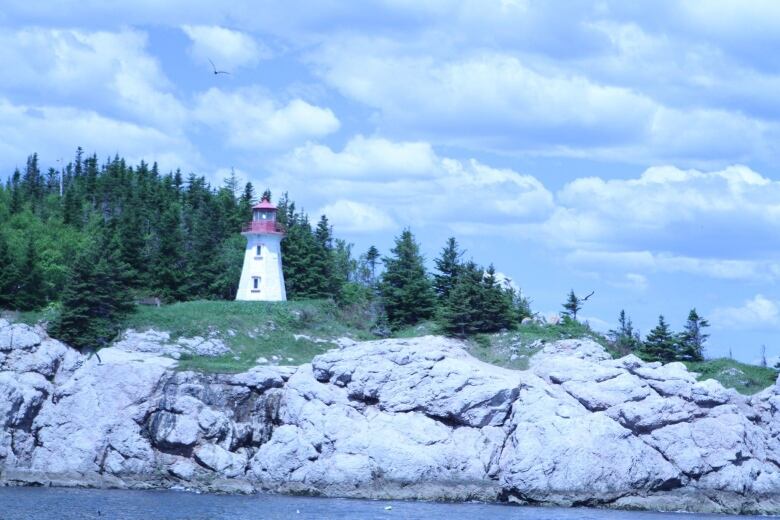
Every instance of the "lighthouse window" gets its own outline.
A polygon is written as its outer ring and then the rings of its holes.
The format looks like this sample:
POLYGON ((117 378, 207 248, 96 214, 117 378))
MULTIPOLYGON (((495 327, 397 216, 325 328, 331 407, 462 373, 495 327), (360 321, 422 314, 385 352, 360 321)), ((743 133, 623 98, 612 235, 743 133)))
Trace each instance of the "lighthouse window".
POLYGON ((262 256, 262 245, 257 245, 256 248, 256 256, 257 258, 261 258, 262 256))
POLYGON ((260 283, 261 277, 252 277, 252 281, 253 285, 252 288, 252 292, 259 292, 260 290, 260 283))

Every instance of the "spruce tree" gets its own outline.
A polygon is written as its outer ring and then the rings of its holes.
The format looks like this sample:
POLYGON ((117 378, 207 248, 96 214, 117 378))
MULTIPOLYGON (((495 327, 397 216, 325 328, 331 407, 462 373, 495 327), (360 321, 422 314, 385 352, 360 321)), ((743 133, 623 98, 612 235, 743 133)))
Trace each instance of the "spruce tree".
POLYGON ((29 236, 27 241, 23 260, 20 271, 20 283, 16 295, 16 303, 15 307, 21 310, 33 310, 42 307, 45 303, 45 291, 43 277, 41 271, 35 242, 32 236, 29 236))
POLYGON ((702 331, 709 326, 709 322, 699 315, 694 307, 690 311, 683 331, 680 336, 679 359, 686 361, 702 361, 704 358, 704 345, 709 335, 702 331))
POLYGON ((641 347, 641 342, 638 331, 635 330, 631 319, 626 315, 625 310, 621 310, 619 314, 619 319, 618 328, 609 331, 607 335, 615 349, 622 355, 632 353, 641 347))
POLYGON ((440 299, 445 300, 447 299, 458 278, 461 268, 461 258, 463 254, 459 249, 456 239, 454 237, 450 237, 441 252, 439 257, 433 260, 438 274, 434 273, 434 287, 436 292, 440 299))
POLYGON ((181 227, 180 208, 177 203, 172 203, 162 216, 158 232, 159 243, 155 261, 155 287, 162 298, 169 301, 180 299, 183 295, 182 291, 185 281, 188 277, 187 267, 184 252, 184 240, 181 227))
POLYGON ((483 293, 481 310, 483 315, 483 319, 482 332, 497 332, 503 329, 508 329, 514 325, 513 302, 512 293, 503 289, 496 279, 494 266, 491 264, 485 272, 483 276, 481 285, 483 293))
POLYGON ((105 238, 89 245, 78 256, 73 265, 70 276, 62 294, 62 311, 50 328, 53 336, 79 349, 96 350, 108 345, 120 330, 122 317, 130 311, 132 307, 123 278, 126 268, 109 246, 115 245, 105 238))
POLYGON ((288 211, 286 222, 287 233, 285 238, 282 242, 283 270, 287 295, 289 299, 302 299, 319 297, 318 290, 320 286, 320 280, 315 280, 314 272, 312 268, 313 257, 316 253, 316 246, 310 223, 307 216, 296 213, 293 204, 285 206, 288 211))
POLYGON ((370 283, 373 283, 376 279, 376 267, 379 260, 380 256, 378 249, 373 245, 371 245, 365 254, 365 261, 370 273, 370 283))
POLYGON ((563 305, 564 311, 564 315, 568 316, 574 320, 578 319, 577 318, 577 314, 582 307, 582 304, 579 299, 576 295, 572 289, 568 295, 567 300, 563 305))
POLYGON ((578 312, 582 309, 584 302, 588 300, 595 292, 592 292, 583 298, 578 297, 571 289, 569 295, 568 293, 567 301, 562 305, 564 309, 564 315, 576 321, 578 312))
POLYGON ((483 331, 485 327, 483 307, 485 291, 482 286, 483 278, 483 270, 470 260, 461 266, 459 275, 456 280, 438 314, 438 321, 443 330, 448 334, 460 337, 466 337, 483 331))
POLYGON ((382 259, 386 270, 382 273, 380 288, 389 322, 393 328, 416 324, 420 320, 430 318, 433 314, 435 303, 435 293, 424 266, 424 260, 410 230, 406 229, 395 240, 395 245, 391 250, 391 255, 382 259))
POLYGON ((322 214, 314 232, 314 245, 308 268, 309 272, 309 286, 307 291, 311 297, 320 298, 335 297, 338 293, 341 283, 334 269, 332 230, 326 216, 322 214))
POLYGON ((15 307, 16 295, 20 283, 19 274, 16 263, 11 254, 5 235, 0 232, 0 309, 8 309, 15 307))
POLYGON ((669 326, 666 322, 663 315, 661 315, 657 325, 650 331, 643 344, 640 352, 643 358, 650 361, 656 361, 669 362, 677 359, 678 351, 678 340, 671 331, 669 326))

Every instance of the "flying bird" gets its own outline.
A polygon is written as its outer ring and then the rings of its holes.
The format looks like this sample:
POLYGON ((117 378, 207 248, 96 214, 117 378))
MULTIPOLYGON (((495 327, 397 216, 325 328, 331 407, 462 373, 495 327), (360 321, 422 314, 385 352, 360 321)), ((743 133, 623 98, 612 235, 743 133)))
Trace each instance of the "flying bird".
POLYGON ((217 70, 215 65, 213 61, 209 58, 208 59, 208 60, 212 66, 213 72, 214 75, 223 74, 230 74, 229 72, 220 70, 217 70))

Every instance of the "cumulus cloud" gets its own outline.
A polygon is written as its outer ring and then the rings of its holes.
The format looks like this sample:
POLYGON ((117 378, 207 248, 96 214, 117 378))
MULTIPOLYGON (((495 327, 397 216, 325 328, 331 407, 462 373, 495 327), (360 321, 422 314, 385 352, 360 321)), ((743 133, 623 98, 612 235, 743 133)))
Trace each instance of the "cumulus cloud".
POLYGON ((608 283, 614 287, 641 292, 645 291, 649 287, 649 282, 646 276, 642 274, 629 272, 624 274, 623 276, 615 280, 610 280, 608 283))
POLYGON ((672 105, 631 85, 623 86, 605 76, 603 81, 589 73, 589 69, 505 52, 480 49, 445 49, 438 33, 427 37, 437 39, 437 45, 420 46, 425 36, 409 44, 383 38, 351 36, 331 39, 311 57, 321 78, 345 95, 379 110, 385 126, 399 133, 413 133, 441 143, 457 143, 543 154, 615 159, 642 162, 661 160, 698 161, 704 152, 710 160, 740 160, 770 152, 768 145, 778 133, 777 125, 743 115, 742 111, 682 104, 672 105), (439 49, 438 54, 423 52, 422 48, 439 49))
POLYGON ((196 103, 191 116, 197 121, 224 135, 228 145, 239 149, 280 148, 297 144, 312 138, 322 137, 335 131, 340 127, 339 121, 330 109, 316 106, 300 99, 294 99, 285 104, 279 103, 263 90, 252 88, 227 92, 216 87, 197 95, 196 103))
POLYGON ((601 267, 607 266, 629 270, 641 270, 645 272, 678 273, 698 275, 727 280, 758 281, 772 281, 780 279, 780 263, 772 261, 750 260, 740 260, 716 258, 703 258, 673 255, 667 252, 637 251, 592 251, 579 249, 571 252, 566 255, 567 262, 580 266, 601 267))
POLYGON ((490 223, 509 218, 530 222, 541 221, 553 208, 553 195, 536 178, 507 169, 496 169, 474 160, 460 160, 438 156, 426 142, 396 142, 377 137, 355 136, 339 151, 323 145, 303 145, 274 163, 276 184, 309 193, 314 186, 318 193, 338 193, 352 200, 359 200, 385 210, 401 225, 443 224, 454 228, 459 223, 473 224, 490 223), (301 181, 305 175, 308 180, 304 185, 301 181))
POLYGON ((327 215, 330 223, 341 231, 348 233, 359 233, 383 231, 397 229, 397 224, 387 213, 376 207, 354 201, 342 199, 321 208, 318 213, 327 215))
POLYGON ((753 329, 772 328, 780 324, 780 304, 776 301, 768 298, 758 293, 751 299, 746 300, 741 306, 729 307, 723 307, 716 309, 712 314, 712 320, 713 325, 720 328, 753 329))
MULTIPOLYGON (((618 247, 625 251, 668 251, 674 256, 706 256, 721 258, 728 252, 748 257, 772 251, 774 246, 768 238, 780 225, 780 182, 769 179, 744 166, 735 166, 711 172, 664 167, 649 168, 639 178, 606 180, 596 177, 581 178, 568 183, 556 194, 558 204, 555 213, 538 232, 557 237, 576 248, 612 250, 618 247)), ((747 264, 733 264, 730 269, 747 264)))
POLYGON ((391 177, 395 178, 407 176, 418 177, 429 175, 438 167, 438 160, 430 144, 425 142, 395 142, 382 138, 368 138, 358 134, 350 140, 341 151, 334 151, 329 147, 321 144, 309 143, 296 149, 283 159, 286 168, 301 173, 311 171, 319 176, 348 179, 353 178, 370 177, 377 180, 391 177))
POLYGON ((183 25, 182 29, 192 41, 190 51, 194 59, 205 66, 210 58, 220 70, 232 71, 237 68, 256 65, 260 60, 270 58, 272 54, 269 48, 258 42, 250 35, 243 32, 233 30, 218 26, 198 25, 183 25))
POLYGON ((172 93, 172 86, 163 73, 158 62, 147 50, 147 38, 145 33, 128 29, 117 32, 31 28, 0 32, 0 58, 8 69, 15 72, 0 76, 0 87, 10 93, 25 93, 36 92, 46 97, 47 104, 86 105, 95 110, 119 110, 122 115, 140 123, 152 124, 170 130, 179 128, 186 117, 186 109, 172 93))
POLYGON ((4 166, 11 167, 6 161, 18 160, 37 150, 52 163, 58 158, 71 157, 77 143, 88 151, 98 151, 109 156, 120 152, 131 164, 143 159, 148 162, 157 161, 163 170, 181 168, 186 171, 200 166, 202 159, 197 151, 184 139, 169 135, 155 128, 106 117, 92 111, 64 107, 40 105, 17 105, 0 97, 0 134, 3 138, 0 142, 0 153, 4 166), (78 142, 74 144, 73 136, 78 136, 78 142))

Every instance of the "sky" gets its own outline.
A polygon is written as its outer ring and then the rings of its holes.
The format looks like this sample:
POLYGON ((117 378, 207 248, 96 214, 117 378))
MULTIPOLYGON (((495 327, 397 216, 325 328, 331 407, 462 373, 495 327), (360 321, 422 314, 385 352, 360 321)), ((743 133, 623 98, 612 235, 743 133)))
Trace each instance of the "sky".
POLYGON ((662 314, 679 330, 692 306, 712 323, 707 354, 756 362, 764 344, 771 362, 780 355, 780 296, 777 283, 780 276, 780 148, 780 3, 768 0, 586 1, 479 0, 283 1, 140 0, 133 2, 0 0, 0 177, 6 177, 36 151, 44 168, 70 161, 78 145, 104 159, 117 153, 131 161, 157 161, 164 171, 180 168, 220 185, 231 169, 258 188, 285 192, 311 215, 328 214, 336 235, 353 243, 358 254, 374 244, 386 253, 403 227, 411 227, 430 263, 450 236, 456 236, 470 258, 508 275, 543 315, 559 311, 569 289, 582 295, 595 291, 581 312, 595 329, 610 329, 623 308, 645 334, 662 314), (210 60, 230 74, 213 75, 210 60))

